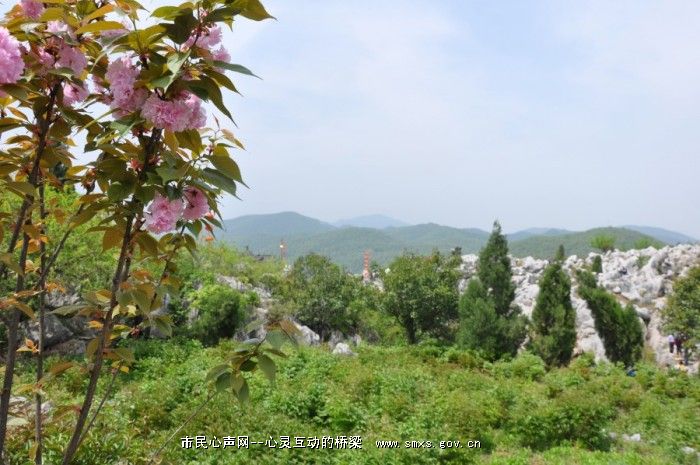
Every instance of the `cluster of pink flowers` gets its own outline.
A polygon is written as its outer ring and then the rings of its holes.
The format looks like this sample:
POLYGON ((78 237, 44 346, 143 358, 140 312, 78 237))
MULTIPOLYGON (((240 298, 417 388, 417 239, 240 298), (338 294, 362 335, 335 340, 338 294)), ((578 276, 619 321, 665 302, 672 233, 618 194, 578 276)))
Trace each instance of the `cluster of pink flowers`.
POLYGON ((154 93, 144 102, 141 112, 142 116, 152 123, 155 127, 167 130, 173 132, 178 132, 190 129, 198 129, 206 125, 206 115, 202 106, 200 99, 193 94, 185 92, 172 100, 164 100, 154 93))
POLYGON ((186 220, 196 220, 201 218, 209 212, 209 207, 207 198, 197 187, 189 187, 185 188, 183 198, 171 201, 158 193, 151 203, 145 215, 145 225, 148 230, 154 233, 159 234, 165 233, 174 230, 179 219, 182 218, 186 220))
POLYGON ((47 23, 46 31, 52 34, 60 36, 66 35, 75 39, 75 35, 72 29, 65 23, 57 20, 54 20, 47 23))
POLYGON ((222 46, 215 50, 213 49, 221 44, 223 37, 221 29, 219 26, 214 26, 201 32, 198 38, 194 34, 184 43, 187 48, 194 46, 196 38, 196 46, 209 51, 213 60, 217 61, 228 62, 230 61, 230 53, 222 46))
POLYGON ((24 62, 21 55, 20 44, 9 32, 6 28, 0 26, 0 84, 14 83, 19 80, 24 70, 24 62))
POLYGON ((193 187, 187 187, 184 191, 184 209, 183 218, 187 220, 194 220, 204 217, 209 211, 209 206, 207 197, 197 188, 193 187))
POLYGON ((21 5, 23 13, 28 17, 34 19, 38 19, 44 11, 43 3, 35 0, 21 0, 21 5))
POLYGON ((84 54, 78 49, 64 44, 59 51, 59 55, 56 64, 59 67, 63 67, 70 68, 76 76, 81 76, 87 65, 87 60, 84 54))
POLYGON ((112 94, 112 100, 110 106, 118 111, 119 116, 123 116, 137 110, 143 105, 147 97, 147 91, 143 88, 135 88, 135 84, 139 74, 138 68, 133 65, 131 58, 124 56, 111 63, 108 67, 105 77, 110 83, 110 87, 112 94))
POLYGON ((63 90, 64 96, 63 100, 64 104, 69 105, 73 105, 80 102, 84 101, 89 95, 89 91, 85 87, 70 83, 64 83, 63 86, 63 90))
POLYGON ((215 46, 219 44, 222 40, 222 32, 219 26, 215 26, 204 30, 200 32, 198 38, 196 34, 194 34, 186 41, 184 45, 189 48, 195 44, 195 39, 198 47, 207 49, 215 46))

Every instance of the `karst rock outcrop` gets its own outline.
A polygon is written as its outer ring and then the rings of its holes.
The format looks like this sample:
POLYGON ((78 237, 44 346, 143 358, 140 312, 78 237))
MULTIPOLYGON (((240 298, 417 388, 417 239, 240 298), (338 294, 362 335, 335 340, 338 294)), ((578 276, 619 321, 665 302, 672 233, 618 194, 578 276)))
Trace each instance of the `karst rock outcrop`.
MULTIPOLYGON (((624 251, 612 251, 602 254, 602 272, 597 275, 599 285, 613 293, 622 304, 632 303, 644 325, 646 346, 654 353, 657 363, 662 366, 675 366, 676 361, 668 349, 667 336, 662 327, 661 310, 665 307, 667 295, 671 293, 675 279, 686 274, 691 267, 700 265, 700 244, 684 244, 656 249, 652 248, 624 251)), ((594 326, 593 316, 585 301, 578 296, 574 276, 574 270, 591 265, 595 252, 586 257, 570 256, 563 263, 572 280, 572 303, 576 311, 577 339, 575 353, 592 352, 598 360, 606 360, 603 344, 594 326)), ((517 287, 515 302, 529 318, 532 313, 539 290, 538 281, 549 261, 530 257, 512 258, 513 280, 517 287)), ((467 282, 476 272, 478 257, 474 255, 463 255, 461 269, 464 276, 460 284, 461 291, 465 288, 467 282)), ((695 359, 689 371, 698 373, 698 363, 695 359)))

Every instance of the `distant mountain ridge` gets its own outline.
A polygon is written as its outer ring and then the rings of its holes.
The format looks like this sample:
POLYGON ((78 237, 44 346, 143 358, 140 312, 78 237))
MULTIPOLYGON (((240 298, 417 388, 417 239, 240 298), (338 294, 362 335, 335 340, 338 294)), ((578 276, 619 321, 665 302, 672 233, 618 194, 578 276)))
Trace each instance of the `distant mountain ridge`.
POLYGON ((333 223, 335 226, 342 227, 363 227, 379 229, 384 229, 392 227, 400 227, 409 226, 409 223, 384 215, 374 214, 376 215, 366 215, 340 220, 333 223))
MULTIPOLYGON (((326 255, 352 272, 361 272, 364 251, 369 250, 373 260, 385 265, 405 251, 426 254, 435 249, 445 253, 459 246, 463 253, 478 253, 488 238, 489 232, 474 228, 458 228, 431 223, 402 226, 385 226, 391 218, 375 215, 361 216, 357 223, 362 224, 363 219, 377 220, 378 227, 338 226, 293 212, 283 212, 274 214, 248 215, 224 221, 224 230, 221 238, 241 248, 247 247, 254 253, 278 255, 281 240, 286 241, 288 257, 291 260, 311 252, 326 255)), ((660 245, 671 243, 670 239, 688 237, 688 242, 694 242, 693 238, 658 228, 646 228, 652 235, 629 228, 609 227, 577 232, 553 228, 532 228, 516 232, 508 235, 511 253, 516 256, 552 257, 561 243, 568 254, 585 255, 592 251, 591 239, 597 235, 604 234, 615 237, 617 247, 623 249, 631 248, 642 239, 660 245)))
POLYGON ((687 235, 678 232, 656 227, 631 225, 627 225, 622 227, 624 228, 639 232, 648 235, 666 243, 673 245, 685 243, 697 243, 698 240, 687 235))

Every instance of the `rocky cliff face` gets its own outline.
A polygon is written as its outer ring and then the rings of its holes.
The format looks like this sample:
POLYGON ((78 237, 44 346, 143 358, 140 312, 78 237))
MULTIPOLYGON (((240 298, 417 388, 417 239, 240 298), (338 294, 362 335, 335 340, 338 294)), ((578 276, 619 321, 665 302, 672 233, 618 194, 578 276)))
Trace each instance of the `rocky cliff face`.
MULTIPOLYGON (((602 255, 603 272, 598 275, 598 283, 615 295, 622 304, 632 303, 645 326, 647 347, 653 351, 659 364, 663 366, 675 365, 675 360, 668 350, 667 337, 662 328, 661 310, 665 305, 667 296, 671 291, 675 279, 686 274, 690 268, 700 264, 700 245, 687 245, 667 246, 659 250, 650 248, 639 250, 609 252, 602 255)), ((574 270, 591 264, 595 253, 585 257, 569 256, 563 266, 572 278, 572 304, 576 310, 577 338, 576 353, 592 352, 599 361, 606 358, 603 344, 595 329, 592 314, 585 301, 579 298, 573 276, 574 270)), ((528 257, 520 259, 512 258, 513 280, 517 287, 515 302, 527 316, 531 315, 539 290, 538 281, 549 261, 528 257)), ((460 284, 462 290, 467 282, 476 272, 477 255, 463 255, 462 264, 463 279, 460 284)), ((696 360, 691 370, 697 372, 699 364, 696 360)))

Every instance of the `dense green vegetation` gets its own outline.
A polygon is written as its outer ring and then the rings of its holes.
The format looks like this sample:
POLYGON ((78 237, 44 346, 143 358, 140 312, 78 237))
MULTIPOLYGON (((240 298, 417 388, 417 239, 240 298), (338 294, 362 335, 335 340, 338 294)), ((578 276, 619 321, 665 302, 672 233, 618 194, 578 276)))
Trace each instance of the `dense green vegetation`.
POLYGON ((564 246, 568 254, 573 255, 584 256, 598 249, 592 245, 593 239, 600 236, 606 236, 614 239, 614 247, 621 250, 633 249, 639 239, 648 239, 655 247, 661 247, 663 243, 641 233, 621 228, 597 228, 586 231, 560 235, 553 238, 536 236, 512 243, 511 252, 516 256, 532 256, 544 258, 550 258, 555 256, 556 250, 560 244, 564 246))
MULTIPOLYGON (((202 243, 196 255, 182 251, 169 267, 172 278, 183 282, 178 294, 170 295, 169 310, 174 323, 174 340, 126 339, 119 347, 133 349, 135 361, 128 373, 119 373, 111 389, 109 375, 100 382, 98 397, 110 389, 96 428, 87 437, 75 464, 148 464, 151 454, 166 441, 161 463, 195 464, 426 464, 463 463, 515 465, 536 463, 637 464, 695 463, 682 447, 700 448, 700 386, 698 378, 661 370, 639 361, 642 354, 641 330, 633 309, 621 307, 609 293, 597 287, 595 275, 583 271, 578 276, 579 291, 592 309, 609 358, 620 363, 595 365, 588 355, 571 360, 574 339, 569 280, 561 268, 562 247, 556 249, 559 257, 545 270, 529 330, 530 342, 527 351, 518 351, 525 338, 527 321, 513 304, 514 291, 506 238, 497 223, 479 258, 476 275, 460 298, 457 292, 457 256, 435 252, 428 256, 401 254, 384 270, 373 270, 383 279, 384 291, 363 283, 320 254, 297 258, 286 272, 280 259, 257 257, 220 243, 202 243), (275 384, 270 384, 260 369, 246 373, 251 402, 242 404, 228 392, 206 399, 215 390, 206 373, 242 344, 230 341, 233 334, 244 335, 261 324, 253 320, 253 309, 261 304, 261 296, 251 290, 255 286, 271 293, 276 302, 267 309, 270 322, 292 317, 319 333, 324 341, 334 332, 360 335, 365 342, 356 348, 357 357, 332 356, 327 345, 315 348, 284 346, 289 358, 278 361, 275 384), (179 438, 204 434, 210 437, 246 435, 257 442, 282 436, 362 436, 363 450, 276 450, 260 444, 239 450, 183 450, 179 438), (377 441, 401 441, 401 449, 385 450, 375 447, 377 441), (433 441, 430 449, 408 449, 404 441, 433 441), (200 411, 170 441, 168 436, 201 407, 200 411), (440 449, 439 441, 460 441, 463 447, 440 449), (641 443, 622 440, 623 434, 641 433, 641 443), (465 448, 467 440, 480 440, 480 449, 465 448), (636 366, 636 377, 626 376, 627 365, 636 366), (238 284, 234 287, 221 276, 233 276, 238 284)), ((72 409, 84 393, 83 357, 73 357, 75 365, 42 387, 54 410, 46 426, 45 463, 55 462, 73 421, 72 409)), ((100 242, 87 233, 80 242, 67 242, 65 265, 56 272, 56 280, 68 284, 75 279, 82 292, 104 286, 107 274, 84 275, 77 259, 100 242)), ((676 284, 672 301, 685 328, 698 328, 693 319, 700 279, 695 271, 676 284)), ((26 463, 32 436, 31 423, 11 429, 9 449, 15 464, 26 463)), ((32 379, 33 357, 21 356, 17 396, 32 379)), ((92 258, 96 270, 107 269, 114 257, 92 258)), ((47 367, 60 367, 67 357, 48 360, 47 367)))
MULTIPOLYGON (((686 445, 700 451, 700 380, 676 373, 665 373, 645 364, 638 365, 636 378, 627 376, 622 368, 608 364, 594 365, 588 357, 577 358, 569 367, 547 371, 541 358, 526 353, 509 362, 488 363, 469 352, 429 345, 387 348, 361 347, 357 358, 335 357, 323 349, 291 348, 289 358, 281 361, 274 387, 260 374, 247 375, 251 389, 251 404, 242 406, 228 394, 219 394, 208 402, 205 378, 208 368, 232 348, 230 342, 206 350, 193 341, 133 341, 137 362, 129 374, 118 376, 114 392, 97 421, 99 428, 87 437, 75 464, 80 465, 147 464, 151 455, 203 401, 203 410, 168 442, 162 462, 182 465, 273 464, 465 464, 516 465, 554 463, 667 465, 696 463, 694 457, 681 452, 686 445), (362 450, 271 449, 263 445, 251 445, 249 449, 182 450, 180 438, 188 435, 247 436, 254 442, 282 436, 320 436, 361 435, 362 450), (433 441, 434 448, 382 450, 374 446, 376 441, 433 441), (440 449, 439 440, 479 440, 481 449, 440 449), (640 443, 623 441, 622 434, 641 434, 640 443)), ((86 380, 73 368, 45 388, 56 408, 74 403, 81 394, 86 380)), ((46 463, 56 463, 62 436, 72 421, 70 413, 48 424, 46 463)), ((31 444, 25 439, 32 434, 29 426, 12 430, 10 448, 15 464, 25 463, 31 444)), ((31 365, 22 365, 21 383, 31 382, 31 365)), ((59 362, 52 358, 49 367, 59 362)))
POLYGON ((459 275, 455 270, 456 264, 453 257, 446 258, 435 252, 432 256, 426 257, 411 255, 403 255, 392 262, 389 269, 383 277, 384 287, 383 305, 386 313, 395 317, 404 329, 409 343, 414 344, 420 339, 432 337, 445 341, 452 340, 451 333, 457 317, 457 303, 458 297, 457 286, 459 275))
POLYGON ((669 333, 677 335, 684 341, 686 350, 692 350, 693 347, 700 343, 700 267, 695 267, 689 271, 688 275, 677 280, 674 285, 673 290, 663 314, 665 325, 669 333))
MULTIPOLYGON (((221 235, 223 239, 242 249, 248 247, 255 253, 279 256, 279 246, 282 239, 287 243, 289 256, 292 260, 310 253, 317 253, 328 257, 351 272, 358 273, 362 271, 362 255, 367 250, 371 251, 373 259, 384 266, 405 252, 427 255, 436 249, 443 254, 459 246, 463 253, 477 253, 485 244, 490 234, 478 229, 462 229, 433 224, 427 224, 379 229, 360 227, 337 227, 295 213, 287 212, 278 214, 246 216, 224 222, 225 231, 221 235)), ((512 236, 510 249, 512 254, 517 257, 532 256, 540 258, 553 258, 557 248, 561 243, 570 254, 585 255, 597 249, 590 242, 599 235, 612 238, 615 247, 622 249, 643 248, 650 246, 660 247, 664 243, 637 231, 620 228, 599 228, 582 232, 571 232, 563 230, 533 229, 516 233, 512 236)))

